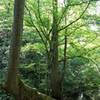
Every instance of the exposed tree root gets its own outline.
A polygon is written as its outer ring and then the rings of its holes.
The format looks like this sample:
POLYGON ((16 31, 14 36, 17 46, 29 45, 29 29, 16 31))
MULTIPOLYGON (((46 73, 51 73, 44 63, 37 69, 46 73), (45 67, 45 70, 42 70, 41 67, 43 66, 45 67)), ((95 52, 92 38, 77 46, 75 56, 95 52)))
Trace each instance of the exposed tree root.
POLYGON ((7 89, 7 86, 2 86, 2 90, 3 88, 6 92, 12 94, 10 95, 14 95, 16 100, 56 100, 42 93, 38 92, 39 91, 34 88, 32 88, 25 84, 24 83, 21 79, 18 79, 18 84, 17 89, 18 89, 16 93, 14 91, 14 94, 12 89, 11 91, 8 87, 7 89))
POLYGON ((18 99, 16 100, 54 100, 54 99, 48 96, 37 91, 37 90, 26 85, 20 80, 19 81, 19 85, 18 83, 19 90, 18 99))

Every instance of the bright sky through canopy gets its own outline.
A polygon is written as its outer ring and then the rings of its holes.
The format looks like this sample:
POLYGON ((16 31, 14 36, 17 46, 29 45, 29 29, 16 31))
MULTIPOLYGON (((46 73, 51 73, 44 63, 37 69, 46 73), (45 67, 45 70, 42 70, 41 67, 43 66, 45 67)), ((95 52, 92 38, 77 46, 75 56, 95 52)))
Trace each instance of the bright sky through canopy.
MULTIPOLYGON (((94 9, 94 7, 89 9, 89 13, 92 15, 95 15, 100 16, 100 1, 97 1, 96 3, 96 7, 94 9)), ((100 28, 100 26, 95 23, 90 25, 91 30, 96 31, 98 31, 100 28)))
POLYGON ((96 6, 96 13, 99 17, 100 15, 100 1, 97 1, 96 6))
MULTIPOLYGON (((100 1, 97 1, 96 4, 96 6, 88 9, 89 14, 93 15, 97 14, 95 15, 100 16, 100 1)), ((90 28, 95 31, 97 31, 99 28, 100 27, 95 24, 91 24, 93 25, 90 25, 90 28)), ((58 5, 60 6, 64 6, 64 0, 58 0, 58 5)))
POLYGON ((60 6, 64 6, 64 0, 58 0, 58 5, 60 6))
MULTIPOLYGON (((95 14, 99 16, 100 16, 100 1, 97 1, 95 10, 91 8, 90 10, 90 14, 95 14)), ((59 7, 60 6, 64 6, 64 0, 58 0, 59 7)))

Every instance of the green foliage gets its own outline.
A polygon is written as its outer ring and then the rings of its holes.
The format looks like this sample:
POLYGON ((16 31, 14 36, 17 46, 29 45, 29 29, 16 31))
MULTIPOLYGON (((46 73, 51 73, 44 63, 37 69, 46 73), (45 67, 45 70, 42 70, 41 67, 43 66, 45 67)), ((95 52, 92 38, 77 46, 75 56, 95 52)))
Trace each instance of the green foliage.
POLYGON ((71 63, 71 66, 79 66, 83 65, 83 66, 88 63, 89 60, 84 58, 78 57, 76 57, 72 59, 70 63, 71 63))
POLYGON ((15 100, 14 97, 8 94, 4 91, 1 91, 0 89, 0 100, 15 100))
MULTIPOLYGON (((95 20, 98 24, 100 20, 100 17, 95 15, 90 15, 87 11, 82 18, 67 28, 67 32, 65 34, 65 30, 62 30, 59 34, 59 65, 62 70, 63 68, 63 64, 64 44, 64 37, 66 34, 68 39, 67 42, 67 64, 65 70, 65 75, 63 89, 64 87, 64 93, 65 97, 69 92, 76 92, 74 91, 80 89, 91 96, 96 95, 96 96, 100 93, 98 93, 100 86, 100 47, 99 43, 100 41, 100 37, 98 33, 100 31, 93 31, 90 26, 89 23, 93 20, 95 20)), ((32 0, 27 0, 26 4, 29 10, 25 9, 24 28, 24 33, 22 36, 21 54, 20 57, 21 61, 20 62, 19 71, 22 77, 23 81, 33 87, 35 87, 41 91, 46 93, 47 92, 48 84, 48 72, 49 74, 47 63, 47 54, 45 46, 39 34, 41 34, 47 46, 48 52, 49 50, 49 43, 51 39, 51 33, 49 33, 50 29, 52 26, 52 0, 41 0, 40 3, 40 17, 39 14, 37 2, 32 0), (37 28, 38 28, 39 32, 37 32, 33 24, 33 21, 37 28), (45 30, 44 34, 46 35, 44 36, 42 32, 44 30, 45 30), (31 16, 29 15, 29 11, 31 12, 31 16)), ((10 38, 9 34, 11 30, 12 26, 12 17, 13 4, 12 0, 9 0, 10 4, 9 6, 7 2, 4 3, 0 1, 0 83, 5 81, 5 76, 4 74, 7 72, 8 55, 10 38)), ((80 5, 76 6, 72 6, 68 7, 67 12, 66 10, 67 16, 67 24, 68 24, 77 18, 85 7, 87 5, 83 4, 82 4, 80 8, 80 5)), ((11 99, 4 91, 0 91, 0 100, 13 100, 11 96, 11 99)), ((81 0, 70 0, 68 3, 73 5, 82 2, 81 0)), ((64 9, 64 7, 59 7, 58 12, 59 12, 58 16, 59 20, 60 18, 64 9)), ((65 25, 64 18, 63 18, 59 24, 59 28, 61 28, 65 25)), ((96 6, 94 5, 96 4, 92 5, 90 6, 96 6)))

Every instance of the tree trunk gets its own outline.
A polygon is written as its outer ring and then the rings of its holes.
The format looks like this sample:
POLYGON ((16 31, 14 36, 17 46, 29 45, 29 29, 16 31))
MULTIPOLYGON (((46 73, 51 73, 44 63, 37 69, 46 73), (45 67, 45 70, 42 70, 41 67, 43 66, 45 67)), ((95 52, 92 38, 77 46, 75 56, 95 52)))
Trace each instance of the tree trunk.
POLYGON ((57 9, 58 11, 57 4, 57 0, 53 0, 53 21, 52 32, 51 37, 50 52, 50 67, 49 65, 50 69, 50 73, 51 71, 50 76, 50 83, 51 93, 52 97, 58 100, 62 100, 62 87, 61 76, 60 72, 58 68, 58 22, 57 24, 58 20, 57 16, 58 17, 57 15, 58 13, 57 9))
POLYGON ((21 38, 21 35, 23 31, 23 23, 24 9, 25 0, 15 0, 14 5, 14 19, 12 31, 11 36, 11 41, 10 52, 9 56, 8 69, 8 74, 6 83, 6 87, 7 89, 15 94, 17 94, 18 90, 17 92, 17 82, 16 78, 17 74, 17 69, 19 65, 20 48, 21 40, 20 42, 21 38))

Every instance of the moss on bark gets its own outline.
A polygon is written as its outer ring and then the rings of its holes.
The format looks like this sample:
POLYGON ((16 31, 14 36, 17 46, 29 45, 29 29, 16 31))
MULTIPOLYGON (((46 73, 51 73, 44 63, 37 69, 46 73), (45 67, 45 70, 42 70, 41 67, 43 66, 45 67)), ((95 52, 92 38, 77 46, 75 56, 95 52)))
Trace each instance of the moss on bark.
POLYGON ((56 100, 52 98, 51 97, 44 94, 38 91, 38 90, 27 85, 19 78, 17 80, 18 83, 17 86, 18 91, 17 89, 16 95, 15 92, 12 92, 16 90, 10 90, 10 88, 7 88, 5 84, 5 86, 2 86, 2 89, 6 90, 6 92, 12 94, 10 95, 14 95, 16 100, 56 100))

